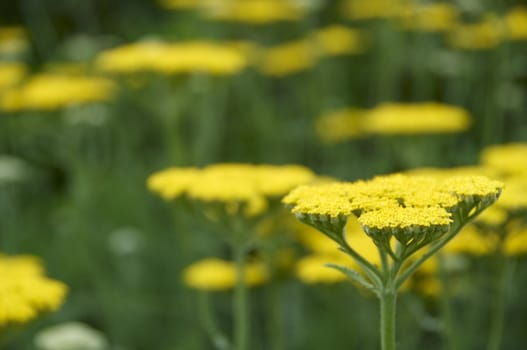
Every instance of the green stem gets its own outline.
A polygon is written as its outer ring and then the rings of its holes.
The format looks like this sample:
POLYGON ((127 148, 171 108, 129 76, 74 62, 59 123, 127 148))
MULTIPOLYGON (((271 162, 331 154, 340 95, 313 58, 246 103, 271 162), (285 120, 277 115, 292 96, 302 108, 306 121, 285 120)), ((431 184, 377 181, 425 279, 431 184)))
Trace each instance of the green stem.
POLYGON ((396 289, 398 289, 425 261, 433 255, 440 249, 450 241, 461 229, 464 225, 460 223, 452 228, 451 232, 446 235, 446 237, 430 247, 430 249, 419 258, 412 263, 396 280, 396 289))
POLYGON ((448 278, 446 269, 445 265, 444 256, 440 253, 438 256, 438 260, 439 276, 441 283, 442 289, 441 298, 441 302, 442 318, 444 326, 444 331, 446 334, 447 349, 454 350, 460 349, 459 344, 458 338, 455 331, 456 328, 454 323, 454 319, 451 306, 450 299, 450 291, 448 278))
POLYGON ((498 272, 496 278, 498 282, 497 290, 494 296, 495 298, 493 306, 493 311, 491 315, 491 326, 488 341, 487 350, 497 350, 501 349, 501 345, 505 318, 505 307, 507 287, 509 286, 513 273, 513 265, 510 260, 505 256, 501 250, 500 250, 498 258, 498 272))
POLYGON ((383 290, 380 296, 380 311, 381 325, 380 329, 381 343, 381 350, 395 350, 396 346, 395 328, 396 320, 396 306, 397 292, 394 290, 383 290))
POLYGON ((227 338, 219 329, 213 316, 212 307, 210 300, 210 295, 207 291, 203 291, 199 293, 199 302, 198 306, 200 317, 209 336, 215 348, 219 350, 226 350, 230 348, 229 342, 227 338))
POLYGON ((357 252, 343 239, 339 243, 341 250, 351 256, 361 267, 371 281, 374 285, 374 286, 378 288, 383 285, 383 278, 380 271, 376 268, 357 252))
POLYGON ((247 350, 248 348, 249 331, 250 325, 249 325, 248 302, 248 292, 245 280, 246 250, 244 245, 235 246, 234 252, 237 275, 236 285, 234 292, 233 312, 234 318, 234 350, 247 350))

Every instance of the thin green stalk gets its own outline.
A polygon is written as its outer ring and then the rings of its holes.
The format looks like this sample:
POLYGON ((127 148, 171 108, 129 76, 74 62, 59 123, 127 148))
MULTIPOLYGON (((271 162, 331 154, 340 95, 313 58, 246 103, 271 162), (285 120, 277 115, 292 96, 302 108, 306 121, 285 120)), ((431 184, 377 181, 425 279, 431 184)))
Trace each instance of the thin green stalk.
POLYGON ((435 244, 425 253, 421 257, 416 260, 397 278, 396 283, 396 287, 397 289, 418 269, 424 262, 438 251, 452 239, 461 229, 465 225, 461 224, 456 225, 447 236, 435 244))
POLYGON ((395 328, 396 320, 396 309, 397 291, 393 290, 386 290, 381 292, 380 299, 380 313, 381 325, 380 329, 381 343, 381 350, 395 350, 396 346, 396 339, 395 335, 396 327, 395 328))
POLYGON ((234 250, 235 260, 237 275, 237 279, 234 292, 233 312, 234 318, 234 350, 247 350, 249 341, 249 328, 250 330, 248 307, 248 292, 245 280, 245 274, 246 252, 244 245, 237 245, 234 250))
POLYGON ((210 300, 210 294, 206 291, 199 292, 198 309, 202 323, 203 322, 205 329, 209 336, 215 348, 219 350, 226 350, 230 348, 229 342, 227 338, 221 331, 218 327, 215 320, 213 316, 212 306, 210 300))
POLYGON ((506 257, 500 249, 499 253, 497 267, 498 265, 498 272, 495 278, 498 282, 497 289, 494 295, 494 299, 493 310, 491 316, 491 324, 487 346, 487 350, 500 350, 503 337, 503 333, 505 317, 505 312, 507 288, 510 284, 513 275, 514 265, 512 261, 506 257))
POLYGON ((459 342, 455 329, 454 319, 451 306, 450 297, 450 291, 449 284, 444 258, 442 254, 438 254, 439 278, 441 282, 442 289, 440 302, 441 302, 442 319, 446 336, 447 349, 454 350, 460 349, 459 342))

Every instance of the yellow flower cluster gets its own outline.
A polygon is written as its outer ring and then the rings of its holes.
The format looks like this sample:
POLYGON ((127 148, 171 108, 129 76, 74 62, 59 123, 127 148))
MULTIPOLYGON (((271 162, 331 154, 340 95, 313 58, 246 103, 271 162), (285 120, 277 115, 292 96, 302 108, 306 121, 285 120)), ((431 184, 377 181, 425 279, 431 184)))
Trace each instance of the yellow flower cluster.
POLYGON ((415 4, 404 9, 401 15, 401 23, 404 29, 415 30, 429 32, 442 32, 447 31, 454 27, 457 24, 459 16, 459 10, 453 5, 449 3, 443 3, 439 2, 437 3, 415 4))
POLYGON ((0 93, 13 86, 21 82, 25 75, 26 75, 27 69, 26 65, 21 63, 15 62, 3 62, 5 63, 0 62, 0 93))
POLYGON ((223 203, 228 214, 244 214, 250 216, 258 215, 266 210, 270 199, 279 198, 296 186, 314 180, 315 175, 307 168, 295 165, 259 165, 229 163, 211 165, 202 169, 192 168, 171 168, 155 173, 149 177, 147 183, 150 190, 158 193, 166 199, 173 199, 184 196, 190 199, 205 203, 223 203))
POLYGON ((385 234, 393 235, 404 244, 422 231, 435 235, 445 233, 452 221, 451 214, 460 205, 468 205, 469 209, 478 207, 479 204, 486 206, 496 200, 501 191, 502 183, 478 176, 452 177, 442 181, 432 178, 396 174, 374 178, 369 181, 360 181, 353 183, 336 182, 332 183, 299 186, 281 200, 302 220, 306 220, 316 226, 344 222, 352 213, 357 216, 365 231, 373 237, 385 234))
POLYGON ((340 142, 359 137, 363 135, 361 125, 364 118, 365 111, 354 109, 339 109, 324 114, 317 119, 316 124, 316 132, 323 142, 330 143, 340 142))
POLYGON ((502 173, 503 176, 506 176, 522 174, 527 174, 527 143, 510 143, 508 144, 495 145, 485 148, 482 152, 480 162, 485 166, 493 168, 502 173))
POLYGON ((514 8, 513 8, 506 14, 504 19, 508 37, 512 40, 527 40, 527 7, 523 6, 519 6, 514 8))
POLYGON ((33 77, 23 84, 6 92, 0 100, 0 108, 8 111, 31 110, 54 110, 71 105, 102 101, 106 101, 114 95, 116 88, 115 84, 109 79, 97 77, 57 75, 47 74, 40 74, 33 77))
MULTIPOLYGON (((209 291, 221 291, 231 289, 236 285, 237 277, 236 265, 232 262, 214 258, 208 258, 194 263, 189 266, 183 271, 182 278, 186 286, 195 289, 209 291)), ((265 283, 268 279, 268 274, 264 265, 260 262, 251 262, 246 264, 244 272, 245 282, 247 286, 256 286, 265 283)))
POLYGON ((215 1, 209 2, 203 6, 204 14, 209 19, 233 22, 240 22, 256 24, 263 24, 282 21, 295 21, 303 18, 306 13, 306 9, 300 6, 298 2, 283 0, 226 0, 222 1, 215 1))
POLYGON ((412 104, 386 103, 378 106, 368 113, 363 123, 363 129, 365 133, 372 134, 415 134, 438 133, 454 133, 466 130, 470 124, 470 118, 467 112, 463 109, 459 107, 437 103, 418 103, 412 104))
POLYGON ((263 50, 259 62, 260 70, 267 75, 276 76, 284 76, 290 74, 307 70, 312 67, 323 57, 350 54, 359 54, 364 52, 366 48, 364 35, 358 30, 338 25, 333 25, 314 31, 301 40, 293 41, 277 45, 263 50))
POLYGON ((46 277, 40 262, 37 258, 29 256, 15 256, 9 257, 0 255, 0 299, 0 327, 25 323, 35 318, 43 313, 56 310, 62 303, 67 292, 67 288, 63 283, 46 277))
POLYGON ((469 50, 483 50, 495 48, 497 46, 502 42, 505 37, 505 27, 503 21, 495 15, 491 15, 489 14, 477 23, 461 23, 451 30, 447 39, 449 45, 455 48, 469 50))
POLYGON ((341 109, 324 113, 317 119, 316 128, 319 137, 325 142, 330 143, 339 142, 349 139, 371 135, 397 135, 453 133, 465 131, 470 125, 470 117, 467 111, 459 107, 445 104, 429 102, 408 104, 398 103, 387 103, 381 104, 374 108, 367 110, 341 109))
POLYGON ((217 75, 225 75, 234 74, 244 69, 247 64, 247 58, 243 51, 232 46, 211 42, 198 41, 194 42, 171 43, 163 42, 139 42, 120 46, 101 53, 97 58, 95 64, 96 68, 102 71, 120 73, 132 73, 141 71, 157 72, 163 74, 175 74, 199 71, 217 75))

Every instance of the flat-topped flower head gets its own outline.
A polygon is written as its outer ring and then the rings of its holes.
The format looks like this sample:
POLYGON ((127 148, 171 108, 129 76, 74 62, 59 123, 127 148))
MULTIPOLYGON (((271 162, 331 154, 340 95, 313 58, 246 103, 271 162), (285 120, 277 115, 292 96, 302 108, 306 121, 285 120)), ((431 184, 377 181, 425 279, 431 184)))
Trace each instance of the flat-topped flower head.
POLYGON ((527 40, 527 7, 523 6, 518 6, 509 10, 506 14, 504 19, 507 31, 507 39, 515 41, 522 41, 527 40))
MULTIPOLYGON (((187 267, 183 272, 183 282, 189 287, 194 289, 210 291, 220 291, 232 289, 236 285, 237 275, 236 267, 233 262, 215 258, 208 258, 196 262, 187 267)), ((251 286, 255 286, 260 285, 266 282, 268 278, 267 272, 263 263, 259 262, 250 262, 245 265, 244 277, 246 285, 251 286)))
POLYGON ((34 76, 23 84, 6 92, 0 100, 0 108, 9 111, 32 110, 54 110, 73 105, 105 101, 109 100, 115 94, 116 86, 112 80, 100 77, 84 76, 72 76, 57 74, 40 74, 34 76))
POLYGON ((234 74, 244 69, 247 64, 247 58, 242 51, 233 47, 219 43, 204 41, 178 42, 143 41, 119 46, 100 53, 95 62, 96 68, 105 72, 120 73, 153 72, 164 74, 178 74, 198 71, 218 75, 225 75, 234 74))
POLYGON ((296 165, 261 165, 226 163, 211 165, 201 169, 197 168, 171 168, 152 174, 147 181, 149 189, 167 199, 183 198, 187 200, 209 205, 219 205, 229 215, 243 214, 249 216, 259 215, 266 211, 271 202, 279 198, 298 185, 312 181, 315 176, 309 169, 296 165))
POLYGON ((254 24, 265 24, 284 21, 294 21, 299 20, 305 15, 306 11, 298 2, 285 0, 244 0, 242 1, 213 1, 203 7, 204 13, 207 18, 217 20, 233 22, 238 22, 254 24))
POLYGON ((470 126, 470 117, 467 111, 460 107, 438 103, 428 102, 430 103, 416 103, 412 104, 392 103, 381 104, 370 111, 366 116, 364 122, 364 132, 372 134, 395 135, 456 133, 464 131, 470 126))
POLYGON ((44 313, 56 310, 62 303, 67 292, 67 288, 63 283, 46 277, 42 266, 38 258, 30 256, 6 256, 0 255, 0 274, 2 277, 0 281, 0 329, 7 326, 14 325, 19 325, 30 321, 44 313))
POLYGON ((516 177, 512 177, 505 180, 505 187, 503 193, 500 198, 496 204, 497 207, 511 213, 522 212, 527 212, 527 176, 518 176, 516 177))
POLYGON ((343 109, 333 110, 325 112, 317 118, 315 126, 317 134, 322 141, 326 143, 337 143, 357 138, 364 136, 362 129, 362 120, 366 112, 358 109, 345 108, 343 109))
POLYGON ((428 242, 436 239, 448 231, 454 219, 453 212, 460 219, 466 219, 473 209, 481 210, 494 202, 501 192, 502 183, 478 176, 453 177, 441 180, 432 177, 408 176, 401 174, 383 175, 368 181, 359 181, 354 183, 338 182, 300 186, 289 193, 283 201, 299 219, 317 228, 337 241, 342 239, 342 230, 349 216, 355 215, 365 230, 376 242, 385 246, 389 245, 390 237, 394 236, 403 244, 420 241, 428 242))
POLYGON ((527 143, 519 143, 512 143, 489 146, 482 151, 480 160, 481 164, 495 169, 501 172, 504 176, 519 174, 527 174, 527 143))

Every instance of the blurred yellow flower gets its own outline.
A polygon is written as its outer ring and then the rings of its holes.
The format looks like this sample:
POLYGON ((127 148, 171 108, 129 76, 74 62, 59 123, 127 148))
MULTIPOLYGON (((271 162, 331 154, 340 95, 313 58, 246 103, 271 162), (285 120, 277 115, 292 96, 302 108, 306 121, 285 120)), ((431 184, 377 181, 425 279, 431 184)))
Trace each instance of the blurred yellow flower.
POLYGON ((453 5, 449 3, 428 3, 424 4, 416 4, 413 6, 409 6, 404 12, 401 21, 402 26, 406 29, 430 32, 440 32, 452 29, 457 23, 459 15, 458 9, 453 5))
POLYGON ((506 31, 503 21, 494 15, 488 13, 481 21, 474 23, 461 23, 454 27, 449 33, 447 37, 448 44, 454 48, 469 50, 486 50, 495 48, 503 41, 506 31))
POLYGON ((497 235, 484 234, 478 230, 476 226, 471 224, 464 227, 458 235, 451 240, 442 250, 446 254, 465 254, 478 256, 491 254, 496 248, 498 241, 497 235))
POLYGON ((0 62, 0 93, 9 88, 17 84, 22 81, 25 76, 27 72, 27 68, 25 64, 17 62, 0 62))
POLYGON ((0 55, 16 55, 22 53, 28 49, 29 45, 26 30, 22 27, 12 26, 14 27, 0 27, 0 55))
POLYGON ((497 206, 509 212, 523 211, 527 212, 527 174, 523 176, 511 177, 504 180, 505 186, 501 197, 496 203, 497 206))
MULTIPOLYGON (((237 279, 236 265, 232 262, 214 258, 208 258, 196 262, 185 268, 182 274, 183 281, 186 286, 194 289, 210 291, 221 291, 230 289, 235 286, 237 279)), ((246 286, 256 286, 265 283, 268 279, 268 274, 264 265, 259 262, 251 262, 246 264, 244 274, 246 286)))
POLYGON ((120 46, 101 53, 96 59, 95 67, 102 71, 120 73, 132 73, 140 71, 148 71, 169 74, 187 73, 198 71, 216 75, 223 75, 234 74, 244 69, 248 62, 243 50, 231 46, 205 41, 196 41, 194 42, 173 43, 157 42, 139 42, 120 46))
POLYGON ((148 188, 167 199, 173 199, 186 196, 190 200, 208 204, 222 203, 226 212, 231 215, 242 214, 249 216, 262 214, 267 208, 269 200, 278 199, 297 185, 312 181, 315 176, 310 170, 304 167, 295 165, 260 165, 229 163, 223 164, 213 164, 202 169, 190 168, 171 168, 152 174, 147 181, 148 188))
POLYGON ((281 21, 294 21, 299 20, 305 16, 306 10, 298 2, 285 0, 225 0, 223 1, 218 1, 204 2, 203 10, 206 17, 216 20, 257 24, 264 24, 281 21))
POLYGON ((322 141, 326 143, 336 143, 356 138, 362 136, 364 136, 362 132, 362 121, 365 114, 365 110, 354 109, 350 109, 342 109, 325 112, 321 116, 317 118, 315 126, 317 134, 322 141))
POLYGON ((315 45, 321 55, 332 56, 337 55, 361 53, 365 51, 366 45, 364 34, 358 30, 339 25, 333 25, 314 31, 311 35, 315 45))
POLYGON ((506 28, 507 32, 507 37, 512 40, 527 40, 527 7, 523 6, 518 6, 508 11, 504 18, 506 28))
POLYGON ((505 254, 510 256, 514 256, 523 255, 527 254, 527 228, 523 228, 523 229, 510 232, 507 236, 505 240, 503 249, 505 254))
POLYGON ((57 75, 47 74, 40 74, 34 76, 22 85, 6 92, 2 97, 0 101, 0 108, 8 111, 31 110, 54 110, 71 105, 102 101, 106 101, 114 95, 116 88, 115 84, 109 79, 97 77, 57 75))
POLYGON ((332 283, 344 281, 347 279, 346 275, 335 269, 325 265, 329 263, 344 265, 349 264, 352 260, 343 255, 331 254, 326 255, 310 255, 302 258, 297 262, 296 269, 296 274, 301 281, 308 284, 323 283, 332 283))
POLYGON ((23 324, 35 318, 44 313, 54 311, 63 303, 67 290, 67 286, 58 281, 50 279, 46 277, 41 263, 39 259, 35 257, 22 255, 18 256, 10 256, 0 255, 0 304, 0 328, 6 326, 23 324))
POLYGON ((385 103, 376 107, 366 114, 363 125, 364 131, 371 134, 415 134, 456 133, 468 129, 470 122, 470 117, 467 111, 460 107, 438 103, 429 102, 425 103, 404 104, 400 103, 385 103))
POLYGON ((380 18, 390 18, 399 17, 404 13, 408 6, 415 2, 412 0, 343 0, 341 8, 345 17, 356 20, 380 18))
POLYGON ((482 165, 493 168, 500 172, 505 176, 520 174, 527 174, 527 162, 525 161, 527 158, 527 143, 519 143, 498 144, 486 147, 481 153, 480 161, 482 165))
POLYGON ((304 39, 274 46, 264 50, 260 59, 260 68, 263 73, 271 76, 275 76, 279 77, 307 70, 311 68, 316 64, 318 57, 311 41, 304 39))

